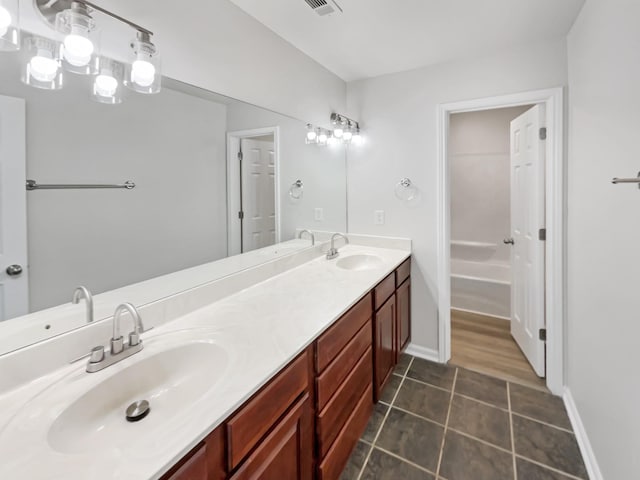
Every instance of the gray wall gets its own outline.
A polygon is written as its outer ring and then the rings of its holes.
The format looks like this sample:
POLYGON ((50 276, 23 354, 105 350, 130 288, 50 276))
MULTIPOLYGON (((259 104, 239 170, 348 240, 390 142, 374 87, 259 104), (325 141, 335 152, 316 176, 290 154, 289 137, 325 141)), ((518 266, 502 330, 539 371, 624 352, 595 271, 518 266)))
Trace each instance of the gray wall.
POLYGON ((637 59, 640 48, 640 3, 634 0, 609 0, 605 1, 587 1, 569 36, 570 144, 568 175, 568 284, 567 288, 568 340, 568 386, 573 396, 604 478, 610 480, 640 479, 640 379, 638 368, 640 364, 640 313, 639 309, 640 283, 638 272, 640 236, 640 193, 635 185, 611 185, 611 177, 634 177, 640 169, 639 135, 640 127, 640 64, 637 59))
POLYGON ((88 79, 67 74, 65 89, 57 92, 43 91, 21 85, 15 66, 16 56, 7 56, 0 71, 0 94, 25 98, 27 111, 27 177, 42 183, 118 183, 132 179, 137 185, 134 190, 93 190, 35 191, 27 193, 30 290, 30 306, 32 311, 69 301, 74 287, 82 283, 97 293, 226 256, 225 124, 226 106, 167 89, 155 96, 132 94, 119 106, 100 105, 88 99, 88 79))

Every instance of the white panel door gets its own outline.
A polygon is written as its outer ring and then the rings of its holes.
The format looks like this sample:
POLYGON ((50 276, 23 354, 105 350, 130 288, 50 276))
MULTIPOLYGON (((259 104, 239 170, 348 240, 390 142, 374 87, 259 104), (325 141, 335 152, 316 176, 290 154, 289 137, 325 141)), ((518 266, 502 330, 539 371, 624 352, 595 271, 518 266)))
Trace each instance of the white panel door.
POLYGON ((538 104, 511 122, 511 195, 512 283, 511 292, 512 306, 511 333, 537 374, 542 377, 545 375, 545 343, 539 339, 539 330, 545 327, 544 306, 544 242, 539 239, 539 229, 544 228, 545 215, 544 191, 544 168, 545 158, 544 141, 540 137, 540 129, 543 125, 544 107, 538 104))
POLYGON ((275 164, 274 145, 273 141, 249 139, 242 139, 242 146, 243 157, 242 164, 242 209, 244 213, 243 220, 243 252, 276 244, 275 193, 275 164))
POLYGON ((0 96, 0 320, 4 320, 28 313, 27 231, 26 224, 25 117, 25 104, 24 99, 0 96))

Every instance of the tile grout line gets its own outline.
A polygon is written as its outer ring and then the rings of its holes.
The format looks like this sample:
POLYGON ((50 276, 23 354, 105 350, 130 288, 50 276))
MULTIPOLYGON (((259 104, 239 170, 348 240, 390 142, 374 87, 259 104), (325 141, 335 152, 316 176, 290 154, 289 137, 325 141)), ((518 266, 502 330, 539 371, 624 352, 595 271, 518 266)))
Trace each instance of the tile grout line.
POLYGON ((373 447, 376 449, 385 453, 386 454, 395 458, 416 468, 432 475, 434 475, 434 472, 409 460, 385 449, 380 447, 373 447))
POLYGON ((507 391, 508 407, 509 417, 510 435, 511 445, 512 461, 514 473, 514 480, 518 480, 517 469, 517 465, 515 453, 515 445, 513 423, 513 417, 511 405, 510 384, 511 383, 507 382, 506 387, 507 387, 507 391))
POLYGON ((441 467, 446 436, 452 406, 454 395, 457 378, 459 370, 460 369, 456 368, 452 385, 451 390, 449 405, 445 422, 442 441, 441 443, 438 461, 436 472, 436 480, 440 477, 440 471, 441 467))
POLYGON ((387 405, 387 410, 370 445, 370 447, 362 466, 356 479, 357 480, 361 480, 363 474, 369 461, 377 440, 382 430, 387 418, 404 382, 407 376, 407 374, 413 362, 415 357, 412 356, 400 383, 390 403, 384 405, 387 405))
POLYGON ((523 455, 517 454, 516 453, 516 457, 524 460, 530 463, 537 465, 546 469, 562 475, 574 480, 586 480, 581 477, 578 477, 574 475, 543 463, 529 458, 523 455))

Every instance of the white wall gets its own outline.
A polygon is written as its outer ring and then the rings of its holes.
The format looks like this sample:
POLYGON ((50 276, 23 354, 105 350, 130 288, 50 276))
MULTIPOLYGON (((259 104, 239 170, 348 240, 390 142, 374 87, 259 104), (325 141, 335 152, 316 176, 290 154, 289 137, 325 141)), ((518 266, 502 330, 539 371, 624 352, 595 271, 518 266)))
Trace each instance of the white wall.
POLYGON ((604 1, 587 1, 569 36, 570 144, 568 175, 568 278, 567 282, 568 346, 568 383, 604 477, 611 480, 640 478, 640 415, 637 410, 640 403, 640 312, 639 308, 640 284, 638 267, 640 238, 640 192, 635 185, 611 185, 611 177, 634 177, 640 169, 640 150, 638 144, 640 125, 640 28, 640 4, 635 0, 608 0, 604 1))
POLYGON ((510 246, 503 244, 503 239, 510 236, 510 122, 530 107, 526 106, 455 114, 450 117, 449 145, 450 190, 451 200, 451 243, 458 241, 488 243, 494 245, 489 262, 510 263, 510 246))
POLYGON ((230 132, 255 128, 280 126, 280 178, 281 184, 280 193, 282 228, 282 240, 293 239, 296 229, 332 231, 346 231, 346 167, 344 146, 322 147, 305 144, 306 126, 303 122, 272 112, 241 103, 233 103, 228 106, 227 117, 227 127, 230 132), (302 180, 304 184, 303 197, 299 200, 291 199, 288 188, 298 179, 302 180), (323 208, 323 220, 315 221, 314 208, 323 208))
POLYGON ((559 86, 567 83, 566 46, 564 39, 516 49, 488 56, 354 82, 348 85, 348 111, 360 121, 367 136, 367 144, 359 149, 351 149, 348 154, 349 232, 411 237, 413 241, 414 257, 412 279, 413 343, 421 347, 437 349, 438 324, 437 249, 437 137, 437 104, 559 86), (394 197, 394 186, 401 177, 409 177, 421 191, 421 200, 410 205, 404 204, 394 197), (375 226, 373 212, 378 209, 386 210, 386 225, 375 226))
POLYGON ((43 183, 120 183, 130 179, 137 184, 134 190, 48 190, 27 192, 28 241, 30 292, 30 312, 69 301, 74 288, 79 284, 85 285, 95 294, 160 275, 226 257, 225 106, 168 89, 155 96, 130 94, 120 106, 108 106, 89 101, 86 78, 67 74, 66 88, 58 92, 43 91, 22 85, 17 72, 17 57, 8 57, 0 70, 0 94, 24 98, 26 102, 27 136, 27 177, 43 183))

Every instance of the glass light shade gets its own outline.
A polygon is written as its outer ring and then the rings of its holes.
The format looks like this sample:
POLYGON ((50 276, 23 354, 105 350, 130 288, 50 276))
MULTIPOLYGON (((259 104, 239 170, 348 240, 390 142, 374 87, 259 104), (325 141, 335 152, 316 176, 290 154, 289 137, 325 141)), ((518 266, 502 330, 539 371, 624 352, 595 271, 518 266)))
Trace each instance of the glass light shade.
POLYGON ((318 145, 319 145, 323 146, 327 144, 328 140, 328 137, 326 133, 325 132, 321 132, 318 136, 318 145))
POLYGON ((353 136, 353 132, 349 129, 349 130, 344 131, 342 138, 345 143, 350 143, 352 140, 353 136))
POLYGON ((91 99, 97 102, 112 105, 122 103, 122 97, 124 73, 124 66, 120 63, 111 59, 105 58, 99 58, 99 73, 94 77, 91 94, 91 99))
POLYGON ((19 50, 20 46, 19 15, 19 0, 0 0, 0 51, 14 51, 19 50))
POLYGON ((333 136, 332 134, 327 140, 327 145, 332 146, 334 146, 338 144, 339 142, 339 138, 335 136, 335 132, 333 136))
POLYGON ((339 126, 333 130, 333 136, 337 138, 341 138, 343 136, 344 132, 343 128, 339 126))
POLYGON ((351 143, 357 146, 363 145, 364 141, 364 137, 361 135, 359 130, 358 129, 354 135, 353 135, 351 143))
POLYGON ((127 67, 124 83, 127 87, 139 93, 152 94, 160 92, 161 88, 161 78, 160 59, 155 46, 150 40, 150 36, 143 32, 138 32, 138 36, 131 44, 134 54, 134 58, 131 64, 127 67))
POLYGON ((305 141, 306 144, 316 144, 317 142, 317 138, 318 134, 314 128, 311 124, 307 124, 307 131, 305 141))
POLYGON ((98 60, 100 32, 96 27, 96 23, 90 15, 90 9, 80 2, 72 2, 71 8, 56 14, 56 29, 62 36, 61 61, 65 70, 78 74, 87 75, 98 73, 98 60))
POLYGON ((60 44, 53 40, 37 36, 24 36, 22 44, 22 66, 21 79, 24 84, 38 88, 50 90, 57 90, 62 88, 63 84, 63 79, 60 58, 60 44))

